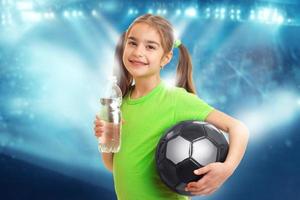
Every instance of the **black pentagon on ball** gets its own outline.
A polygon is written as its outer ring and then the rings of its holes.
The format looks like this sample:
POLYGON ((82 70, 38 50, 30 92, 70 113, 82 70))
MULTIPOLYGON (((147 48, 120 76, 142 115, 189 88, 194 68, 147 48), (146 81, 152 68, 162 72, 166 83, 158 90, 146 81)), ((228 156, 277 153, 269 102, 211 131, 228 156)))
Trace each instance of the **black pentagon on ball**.
POLYGON ((191 142, 198 140, 202 138, 204 138, 208 135, 206 135, 206 131, 204 129, 204 126, 198 126, 203 123, 201 122, 196 121, 192 122, 183 122, 183 127, 185 131, 180 134, 181 136, 191 142), (203 129, 203 130, 200 131, 199 129, 203 129))
POLYGON ((177 173, 176 170, 176 166, 170 161, 166 159, 165 158, 158 166, 158 170, 162 172, 161 175, 161 180, 162 178, 164 182, 167 183, 168 186, 172 187, 176 187, 180 182, 179 178, 176 176, 173 175, 177 173))
POLYGON ((176 166, 176 172, 179 178, 180 181, 181 179, 181 182, 186 183, 186 184, 192 181, 196 181, 199 180, 199 176, 196 175, 192 172, 195 170, 203 166, 200 165, 195 161, 191 158, 188 158, 186 159, 177 165, 176 166))
POLYGON ((194 174, 193 171, 206 165, 212 162, 224 162, 228 153, 229 145, 222 131, 221 131, 209 123, 193 120, 189 120, 187 121, 183 121, 168 129, 160 140, 157 146, 155 158, 157 171, 162 181, 172 190, 180 194, 185 195, 192 196, 191 193, 184 191, 187 183, 201 179, 203 175, 199 176, 194 174))

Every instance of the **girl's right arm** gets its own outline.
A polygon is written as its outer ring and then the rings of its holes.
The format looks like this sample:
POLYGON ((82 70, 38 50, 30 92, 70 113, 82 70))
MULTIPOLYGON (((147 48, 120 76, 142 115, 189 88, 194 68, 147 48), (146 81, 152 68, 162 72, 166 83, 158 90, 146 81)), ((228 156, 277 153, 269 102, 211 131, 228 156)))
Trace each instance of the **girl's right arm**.
MULTIPOLYGON (((105 129, 104 128, 105 124, 96 114, 96 118, 94 122, 94 134, 97 138, 101 137, 105 129)), ((113 170, 113 153, 102 153, 102 159, 105 166, 108 170, 112 172, 113 170)))
POLYGON ((106 168, 110 171, 113 172, 113 158, 114 154, 112 153, 102 153, 102 159, 106 168))

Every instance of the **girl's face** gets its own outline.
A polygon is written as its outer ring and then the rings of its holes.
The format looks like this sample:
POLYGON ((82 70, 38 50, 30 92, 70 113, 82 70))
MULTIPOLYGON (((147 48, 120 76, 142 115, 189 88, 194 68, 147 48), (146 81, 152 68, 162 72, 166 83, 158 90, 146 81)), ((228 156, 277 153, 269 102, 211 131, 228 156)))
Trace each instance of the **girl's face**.
POLYGON ((163 66, 169 62, 172 56, 171 51, 168 55, 164 56, 164 52, 163 48, 161 44, 161 39, 159 33, 152 27, 145 23, 137 23, 132 27, 128 36, 125 41, 125 44, 123 56, 123 62, 126 68, 129 72, 134 78, 141 77, 146 77, 154 75, 159 75, 160 67, 163 66))

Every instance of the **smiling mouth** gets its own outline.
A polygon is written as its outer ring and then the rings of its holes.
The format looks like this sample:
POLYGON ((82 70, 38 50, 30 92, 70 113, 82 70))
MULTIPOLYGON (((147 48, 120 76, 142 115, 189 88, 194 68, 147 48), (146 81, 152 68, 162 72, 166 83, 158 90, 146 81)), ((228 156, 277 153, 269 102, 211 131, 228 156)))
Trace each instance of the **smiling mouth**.
POLYGON ((128 61, 134 65, 148 65, 148 63, 146 63, 139 61, 134 60, 130 60, 128 61))

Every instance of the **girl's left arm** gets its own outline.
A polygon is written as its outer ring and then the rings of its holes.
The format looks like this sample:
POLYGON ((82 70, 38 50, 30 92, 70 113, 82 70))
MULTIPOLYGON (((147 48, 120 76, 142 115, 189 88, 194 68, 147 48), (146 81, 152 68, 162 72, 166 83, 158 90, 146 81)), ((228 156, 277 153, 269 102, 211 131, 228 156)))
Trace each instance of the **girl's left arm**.
POLYGON ((187 185, 186 190, 191 192, 195 195, 207 195, 211 194, 217 190, 233 173, 239 164, 243 157, 247 146, 249 136, 249 132, 247 127, 243 123, 236 119, 222 112, 217 110, 213 110, 207 117, 205 121, 228 133, 229 135, 229 151, 226 159, 224 163, 212 163, 195 171, 195 174, 200 175, 205 175, 199 181, 195 182, 191 182, 187 185))
POLYGON ((243 157, 246 150, 247 145, 249 136, 249 132, 247 127, 240 121, 222 112, 217 110, 213 110, 208 116, 205 121, 213 125, 229 134, 229 151, 226 159, 224 163, 225 164, 229 166, 232 170, 232 172, 236 169, 243 157))

